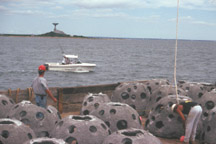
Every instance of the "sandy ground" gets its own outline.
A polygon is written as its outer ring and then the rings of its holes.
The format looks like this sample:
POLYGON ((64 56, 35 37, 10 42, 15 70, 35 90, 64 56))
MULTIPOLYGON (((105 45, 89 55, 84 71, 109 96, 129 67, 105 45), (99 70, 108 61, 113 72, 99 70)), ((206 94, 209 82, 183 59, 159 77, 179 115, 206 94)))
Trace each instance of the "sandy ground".
MULTIPOLYGON (((184 144, 178 140, 180 139, 170 139, 162 138, 158 137, 161 141, 163 144, 184 144)), ((69 115, 79 115, 79 112, 72 112, 68 113, 63 113, 61 114, 62 118, 65 117, 69 115)), ((146 119, 146 118, 142 117, 142 123, 144 126, 146 119)), ((198 142, 196 143, 198 144, 198 142)))

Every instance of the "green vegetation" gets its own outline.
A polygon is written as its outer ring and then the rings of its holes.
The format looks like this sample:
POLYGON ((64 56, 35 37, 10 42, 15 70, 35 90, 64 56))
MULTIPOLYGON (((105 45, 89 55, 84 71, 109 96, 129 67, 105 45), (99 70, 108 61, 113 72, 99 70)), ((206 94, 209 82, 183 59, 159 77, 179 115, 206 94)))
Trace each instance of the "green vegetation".
POLYGON ((36 36, 50 37, 71 37, 71 36, 66 34, 56 33, 52 31, 44 34, 38 35, 36 36))
POLYGON ((81 35, 73 35, 73 36, 66 34, 56 33, 52 31, 44 34, 36 35, 31 34, 33 35, 27 34, 0 34, 0 36, 16 36, 31 37, 64 37, 79 38, 88 38, 90 37, 86 37, 81 35))
POLYGON ((0 36, 33 36, 35 35, 22 34, 0 34, 0 36))

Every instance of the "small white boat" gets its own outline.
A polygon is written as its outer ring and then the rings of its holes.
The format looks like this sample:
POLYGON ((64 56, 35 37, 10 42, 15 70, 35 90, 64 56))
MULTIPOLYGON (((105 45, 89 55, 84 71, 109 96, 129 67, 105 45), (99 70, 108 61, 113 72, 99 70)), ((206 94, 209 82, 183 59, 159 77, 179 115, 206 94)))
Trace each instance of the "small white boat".
POLYGON ((94 69, 96 66, 96 64, 87 63, 83 63, 79 60, 77 55, 63 55, 63 59, 62 63, 45 63, 44 65, 46 66, 47 70, 56 71, 74 72, 80 73, 94 71, 94 69))

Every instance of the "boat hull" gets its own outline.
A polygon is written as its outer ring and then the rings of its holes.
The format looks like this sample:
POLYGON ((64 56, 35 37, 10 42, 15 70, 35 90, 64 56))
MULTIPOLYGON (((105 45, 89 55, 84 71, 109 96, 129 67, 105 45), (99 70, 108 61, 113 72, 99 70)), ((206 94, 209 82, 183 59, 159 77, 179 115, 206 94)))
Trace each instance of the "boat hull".
POLYGON ((45 67, 46 66, 48 70, 53 71, 57 71, 72 72, 81 73, 94 71, 94 69, 96 66, 96 64, 85 63, 77 64, 64 64, 66 65, 59 63, 45 63, 45 67))

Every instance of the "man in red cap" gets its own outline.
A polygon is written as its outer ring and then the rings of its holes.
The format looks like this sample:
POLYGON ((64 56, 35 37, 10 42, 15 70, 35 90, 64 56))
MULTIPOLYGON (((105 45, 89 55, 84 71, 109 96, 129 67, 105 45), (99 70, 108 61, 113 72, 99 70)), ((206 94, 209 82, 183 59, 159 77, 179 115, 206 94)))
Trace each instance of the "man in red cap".
POLYGON ((38 70, 39 76, 38 76, 35 78, 34 79, 32 85, 31 85, 35 94, 35 96, 36 104, 41 107, 46 108, 47 104, 47 94, 49 95, 51 99, 55 102, 57 102, 57 100, 53 95, 49 89, 47 83, 46 78, 45 80, 44 76, 46 69, 47 68, 43 65, 40 65, 38 68, 38 70))

